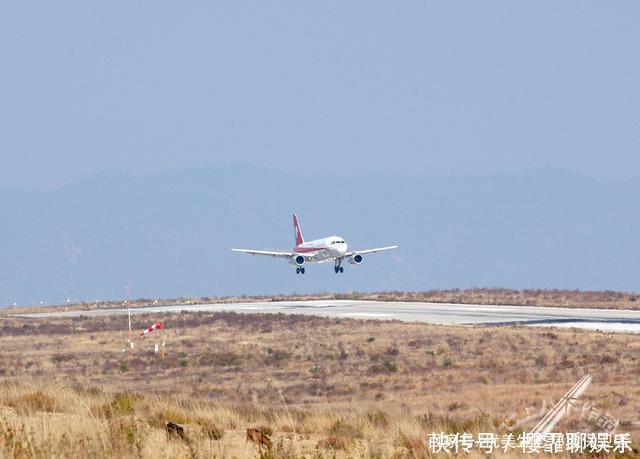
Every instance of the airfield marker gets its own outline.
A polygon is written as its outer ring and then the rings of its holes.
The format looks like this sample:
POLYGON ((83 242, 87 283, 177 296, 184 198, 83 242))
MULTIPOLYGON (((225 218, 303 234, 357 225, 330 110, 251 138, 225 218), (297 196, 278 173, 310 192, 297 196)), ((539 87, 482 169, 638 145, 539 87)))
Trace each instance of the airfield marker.
POLYGON ((131 328, 131 313, 130 309, 131 297, 131 292, 130 285, 126 286, 127 291, 127 295, 128 315, 128 320, 129 336, 129 340, 131 340, 132 329, 131 328))
POLYGON ((148 334, 154 331, 155 330, 161 330, 165 327, 163 327, 163 323, 159 321, 155 323, 140 333, 140 336, 143 337, 148 334))
POLYGON ((592 380, 592 378, 588 373, 576 383, 556 404, 539 422, 533 429, 531 432, 545 434, 550 433, 556 425, 571 409, 575 409, 578 398, 585 392, 592 380))
POLYGON ((131 313, 130 305, 131 303, 131 293, 130 282, 129 285, 125 286, 125 288, 127 291, 127 300, 126 300, 128 312, 128 328, 129 334, 128 341, 130 349, 133 350, 135 346, 135 345, 132 339, 131 313))

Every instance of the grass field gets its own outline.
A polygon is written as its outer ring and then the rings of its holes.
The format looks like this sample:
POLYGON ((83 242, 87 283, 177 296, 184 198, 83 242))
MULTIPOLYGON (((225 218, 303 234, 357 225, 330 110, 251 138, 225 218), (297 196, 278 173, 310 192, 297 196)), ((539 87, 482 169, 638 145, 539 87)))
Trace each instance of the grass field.
MULTIPOLYGON (((166 330, 147 339, 135 338, 136 349, 123 352, 127 340, 126 317, 43 319, 0 318, 0 456, 39 457, 258 457, 258 447, 245 440, 245 428, 256 427, 271 433, 273 447, 265 457, 429 457, 427 438, 432 431, 505 432, 504 421, 513 421, 556 401, 585 373, 593 375, 593 383, 581 399, 620 419, 619 432, 630 432, 636 449, 640 443, 640 343, 637 335, 596 333, 587 331, 518 328, 453 327, 284 315, 217 313, 182 313, 164 316, 135 316, 135 328, 141 330, 156 320, 165 319, 166 330), (187 440, 166 437, 164 426, 170 420, 185 427, 187 440), (153 353, 149 348, 165 339, 166 357, 153 353)), ((596 426, 576 413, 562 420, 561 429, 592 431, 596 426)), ((532 428, 534 421, 520 428, 532 428)))

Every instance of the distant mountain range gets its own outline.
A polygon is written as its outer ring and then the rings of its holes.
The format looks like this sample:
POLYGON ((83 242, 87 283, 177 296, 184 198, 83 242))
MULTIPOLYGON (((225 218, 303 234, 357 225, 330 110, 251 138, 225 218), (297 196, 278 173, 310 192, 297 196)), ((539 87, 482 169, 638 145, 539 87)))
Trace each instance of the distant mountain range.
POLYGON ((523 173, 473 177, 331 176, 334 165, 318 162, 317 175, 292 175, 270 170, 246 167, 184 169, 142 178, 115 172, 86 177, 58 190, 39 192, 0 189, 0 207, 4 218, 0 230, 0 305, 50 303, 72 300, 118 299, 125 296, 125 286, 130 283, 134 297, 156 297, 390 290, 420 290, 440 288, 485 286, 492 287, 638 290, 639 278, 640 179, 604 183, 550 168, 523 173), (335 234, 344 236, 352 249, 399 243, 400 250, 370 256, 358 267, 347 265, 343 275, 335 275, 331 265, 310 265, 305 276, 297 275, 285 261, 230 253, 228 247, 290 249, 293 244, 291 214, 298 211, 305 236, 311 238, 335 234))

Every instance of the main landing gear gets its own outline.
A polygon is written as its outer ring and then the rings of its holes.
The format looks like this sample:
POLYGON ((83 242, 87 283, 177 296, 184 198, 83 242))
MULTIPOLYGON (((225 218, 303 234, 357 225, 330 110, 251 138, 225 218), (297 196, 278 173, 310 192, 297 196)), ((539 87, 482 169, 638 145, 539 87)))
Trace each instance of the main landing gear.
POLYGON ((344 271, 344 268, 340 266, 341 264, 341 260, 337 260, 335 265, 334 267, 334 271, 336 274, 345 272, 344 271))
POLYGON ((305 274, 305 268, 303 267, 297 267, 296 270, 296 274, 305 274))

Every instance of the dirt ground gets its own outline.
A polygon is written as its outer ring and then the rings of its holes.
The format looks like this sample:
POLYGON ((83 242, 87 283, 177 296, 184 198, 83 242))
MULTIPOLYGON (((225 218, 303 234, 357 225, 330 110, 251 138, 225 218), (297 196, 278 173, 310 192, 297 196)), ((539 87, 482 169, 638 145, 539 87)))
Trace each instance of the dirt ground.
MULTIPOLYGON (((161 319, 167 328, 144 339, 134 335, 135 349, 127 349, 126 317, 43 319, 0 318, 0 452, 31 457, 69 456, 79 451, 90 451, 93 456, 150 457, 255 457, 261 455, 257 446, 245 441, 245 429, 253 426, 270 433, 273 446, 261 454, 276 457, 429 457, 428 437, 431 432, 495 432, 502 435, 517 425, 516 433, 532 428, 536 420, 521 425, 517 422, 551 406, 586 373, 594 380, 580 400, 580 408, 593 408, 619 421, 617 432, 629 432, 636 449, 640 443, 640 339, 634 334, 609 334, 572 329, 509 327, 452 327, 410 323, 333 319, 285 315, 217 313, 184 313, 136 316, 134 326, 140 330, 161 319), (171 420, 185 427, 189 441, 167 437, 163 427, 171 420), (165 342, 165 356, 153 352, 154 345, 165 342)), ((591 418, 579 409, 566 416, 558 427, 562 430, 591 432, 599 430, 591 418)))

